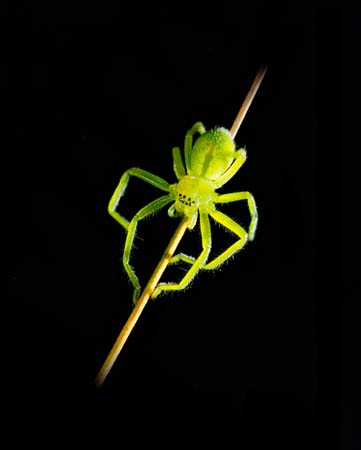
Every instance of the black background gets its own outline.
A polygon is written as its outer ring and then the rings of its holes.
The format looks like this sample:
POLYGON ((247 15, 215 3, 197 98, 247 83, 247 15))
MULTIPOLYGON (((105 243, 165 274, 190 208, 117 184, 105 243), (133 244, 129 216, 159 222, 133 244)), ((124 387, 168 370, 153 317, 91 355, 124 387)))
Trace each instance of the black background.
MULTIPOLYGON (((344 30, 351 41, 361 25, 358 17, 333 7, 276 5, 266 2, 202 7, 138 5, 126 8, 108 1, 97 5, 75 2, 28 3, 17 6, 8 36, 11 52, 10 76, 11 114, 15 127, 9 150, 12 179, 10 284, 11 328, 7 331, 10 354, 5 372, 10 400, 8 415, 18 424, 19 434, 38 441, 77 439, 84 443, 100 436, 118 446, 145 437, 148 443, 168 445, 222 442, 221 448, 262 448, 275 444, 279 448, 327 448, 333 443, 342 448, 359 448, 356 408, 357 396, 352 384, 356 379, 353 355, 356 321, 347 305, 354 294, 351 274, 339 294, 341 245, 347 230, 342 232, 340 202, 349 210, 341 190, 340 154, 344 144, 341 132, 343 94, 344 30), (259 226, 256 239, 218 272, 201 273, 188 290, 162 297, 147 306, 103 387, 98 391, 92 382, 132 309, 132 289, 120 264, 125 232, 107 213, 107 203, 123 172, 132 165, 144 168, 174 183, 170 148, 183 145, 185 132, 199 119, 209 128, 218 125, 230 127, 259 67, 266 62, 270 68, 235 141, 248 149, 248 161, 221 192, 248 190, 254 194, 260 212, 259 226)), ((144 285, 178 224, 163 211, 140 225, 133 263, 144 285)), ((131 181, 122 205, 128 217, 160 193, 138 181, 131 181)), ((247 209, 241 204, 224 205, 223 211, 247 225, 247 209)), ((200 249, 200 236, 196 229, 180 245, 195 255, 200 249)), ((232 241, 230 236, 215 228, 213 248, 216 253, 232 241)), ((166 280, 178 279, 184 267, 167 271, 166 280)))

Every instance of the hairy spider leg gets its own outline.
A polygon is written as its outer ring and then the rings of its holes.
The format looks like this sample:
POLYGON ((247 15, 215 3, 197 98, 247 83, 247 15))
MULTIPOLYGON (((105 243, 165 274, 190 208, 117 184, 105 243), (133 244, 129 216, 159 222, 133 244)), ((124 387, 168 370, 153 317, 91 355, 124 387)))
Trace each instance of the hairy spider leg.
POLYGON ((191 267, 181 281, 177 284, 159 283, 152 295, 152 299, 159 295, 163 291, 176 291, 181 290, 188 286, 192 280, 205 263, 207 259, 210 252, 212 243, 210 223, 209 221, 208 212, 204 210, 200 210, 200 226, 202 242, 202 251, 197 259, 194 260, 191 267))
POLYGON ((191 167, 191 154, 193 146, 193 138, 194 134, 198 132, 200 135, 204 134, 206 130, 205 129, 204 125, 200 122, 196 122, 193 126, 186 134, 184 146, 185 161, 187 173, 190 173, 191 167))
MULTIPOLYGON (((247 232, 238 224, 226 215, 217 210, 208 213, 214 220, 222 225, 237 235, 239 239, 221 254, 208 263, 200 267, 199 266, 199 270, 211 270, 215 269, 221 265, 235 253, 243 248, 247 241, 247 232)), ((182 261, 192 265, 194 265, 196 260, 194 257, 181 253, 176 255, 172 258, 170 262, 175 263, 182 261)))
POLYGON ((138 168, 131 168, 126 171, 122 176, 119 183, 114 192, 112 196, 108 205, 108 213, 121 225, 127 230, 129 225, 129 221, 117 212, 116 209, 118 205, 121 198, 124 194, 128 184, 131 176, 133 176, 142 180, 164 191, 169 192, 170 188, 168 183, 162 178, 142 169, 138 168))
POLYGON ((133 302, 136 303, 140 293, 140 285, 139 280, 134 270, 130 264, 130 260, 131 252, 138 222, 143 219, 147 216, 152 214, 156 212, 173 201, 174 201, 174 197, 169 194, 156 199, 144 207, 139 210, 132 219, 129 224, 125 244, 123 256, 123 264, 125 269, 134 288, 133 298, 133 302))
POLYGON ((241 226, 228 216, 218 210, 214 210, 209 212, 210 216, 217 222, 237 235, 239 239, 227 249, 214 259, 208 263, 203 266, 202 269, 209 270, 213 270, 221 265, 238 251, 242 249, 246 243, 248 235, 246 231, 241 226))
POLYGON ((242 148, 242 149, 237 150, 235 159, 231 166, 216 180, 213 181, 216 187, 216 189, 222 186, 228 182, 237 172, 242 166, 246 160, 247 156, 245 149, 242 148))
POLYGON ((119 183, 112 196, 108 206, 108 212, 116 221, 126 229, 127 234, 123 256, 123 264, 125 269, 134 288, 133 301, 136 301, 140 291, 140 284, 138 278, 129 263, 131 251, 138 221, 151 214, 157 211, 174 200, 174 196, 170 194, 161 197, 148 204, 139 211, 137 213, 130 222, 116 211, 118 205, 121 198, 124 194, 131 176, 138 178, 164 191, 169 192, 170 188, 169 184, 162 178, 142 169, 136 168, 130 168, 122 176, 119 183))
POLYGON ((250 192, 245 191, 243 192, 239 192, 222 194, 215 198, 215 203, 228 203, 243 200, 247 200, 248 208, 251 216, 251 220, 248 231, 248 238, 251 242, 254 238, 258 222, 258 215, 257 208, 255 200, 253 196, 250 192))
POLYGON ((177 178, 179 180, 185 176, 186 174, 185 168, 182 160, 181 151, 179 147, 175 147, 172 149, 173 159, 173 168, 177 178))
MULTIPOLYGON (((254 198, 250 192, 237 192, 235 193, 222 194, 215 198, 215 203, 228 203, 243 200, 247 200, 251 218, 248 235, 246 231, 238 224, 226 215, 217 210, 209 211, 209 213, 213 219, 237 235, 240 239, 213 260, 201 267, 202 270, 212 270, 218 267, 236 252, 243 248, 247 241, 248 240, 253 240, 254 238, 258 220, 257 208, 254 198)), ((177 263, 180 261, 193 265, 196 259, 193 257, 182 253, 180 253, 172 257, 170 263, 177 263)))

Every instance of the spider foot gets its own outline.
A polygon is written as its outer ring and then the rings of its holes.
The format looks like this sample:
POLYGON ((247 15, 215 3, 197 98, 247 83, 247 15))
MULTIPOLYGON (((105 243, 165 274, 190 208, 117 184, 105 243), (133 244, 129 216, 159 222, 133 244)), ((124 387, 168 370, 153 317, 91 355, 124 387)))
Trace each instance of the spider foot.
POLYGON ((176 285, 171 284, 171 283, 162 282, 158 284, 154 290, 151 296, 152 301, 153 300, 159 296, 161 294, 165 293, 166 291, 173 290, 179 290, 178 286, 176 285))
POLYGON ((258 220, 257 218, 254 218, 251 222, 248 233, 248 238, 251 242, 252 241, 254 240, 257 226, 258 220))
POLYGON ((154 290, 151 296, 151 299, 154 300, 155 300, 155 298, 159 296, 159 295, 162 291, 159 287, 159 285, 157 285, 157 286, 154 290))
POLYGON ((139 298, 140 294, 140 287, 136 287, 133 292, 133 299, 132 297, 133 305, 135 305, 136 304, 139 298))

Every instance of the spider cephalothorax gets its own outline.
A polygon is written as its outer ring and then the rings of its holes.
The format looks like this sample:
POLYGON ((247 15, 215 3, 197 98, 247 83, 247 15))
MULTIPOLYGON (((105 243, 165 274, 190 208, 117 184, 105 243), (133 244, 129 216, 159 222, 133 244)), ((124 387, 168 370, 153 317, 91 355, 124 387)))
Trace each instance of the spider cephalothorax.
POLYGON ((184 215, 188 217, 191 220, 188 228, 193 228, 197 222, 198 212, 200 208, 206 208, 211 201, 215 191, 213 183, 203 178, 191 175, 186 175, 181 178, 177 184, 171 186, 170 192, 175 192, 175 202, 168 211, 169 216, 174 217, 178 217, 184 215))
POLYGON ((179 146, 173 149, 173 165, 178 182, 170 185, 163 179, 151 173, 138 168, 128 169, 123 175, 110 201, 108 209, 109 213, 126 229, 127 233, 123 257, 123 264, 134 287, 134 301, 137 300, 140 290, 139 280, 130 264, 130 257, 138 221, 166 206, 173 202, 168 212, 171 217, 184 216, 189 218, 188 228, 193 228, 196 224, 199 217, 202 240, 202 253, 196 258, 180 253, 172 258, 171 262, 183 261, 190 264, 190 269, 179 283, 175 284, 159 283, 152 296, 156 297, 162 291, 184 289, 200 269, 210 270, 218 267, 237 251, 243 248, 248 239, 253 240, 258 221, 256 205, 253 196, 248 192, 239 192, 224 194, 220 194, 215 191, 222 186, 233 177, 246 160, 246 149, 237 149, 229 131, 224 128, 215 128, 206 132, 202 123, 198 122, 186 133, 184 149, 184 163, 179 146), (130 176, 135 176, 167 193, 144 207, 129 221, 119 214, 116 209, 120 200, 124 193, 129 181, 130 176), (236 242, 211 261, 207 261, 211 248, 211 231, 209 217, 234 233, 238 238, 236 242), (247 200, 251 218, 248 232, 239 224, 216 208, 216 204, 228 203, 240 200, 247 200), (201 134, 193 145, 193 137, 195 133, 201 134))

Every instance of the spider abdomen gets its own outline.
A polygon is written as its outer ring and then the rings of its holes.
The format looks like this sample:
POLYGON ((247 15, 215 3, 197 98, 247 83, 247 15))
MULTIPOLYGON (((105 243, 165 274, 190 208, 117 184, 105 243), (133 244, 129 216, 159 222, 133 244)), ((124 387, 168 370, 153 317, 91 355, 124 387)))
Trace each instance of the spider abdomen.
POLYGON ((191 169, 190 173, 193 175, 210 180, 217 180, 230 166, 234 160, 236 155, 236 149, 235 144, 228 130, 224 128, 214 128, 201 135, 196 141, 193 147, 191 155, 191 169))

